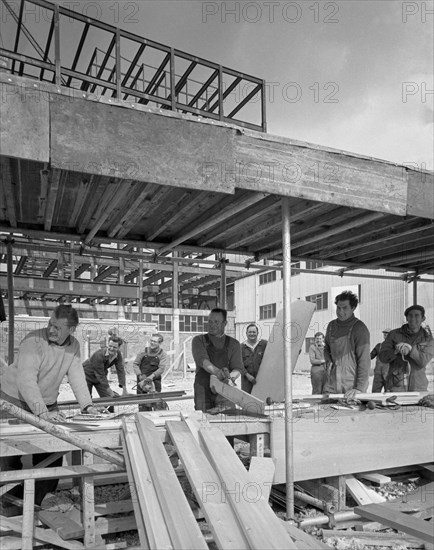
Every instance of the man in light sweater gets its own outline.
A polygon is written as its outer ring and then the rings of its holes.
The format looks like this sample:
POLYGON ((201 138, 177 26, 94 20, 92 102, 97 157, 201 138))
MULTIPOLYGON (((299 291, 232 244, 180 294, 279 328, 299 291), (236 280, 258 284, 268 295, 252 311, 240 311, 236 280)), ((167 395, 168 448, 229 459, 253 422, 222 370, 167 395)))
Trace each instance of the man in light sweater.
MULTIPOLYGON (((0 375, 0 397, 33 414, 51 422, 61 421, 66 418, 58 409, 57 400, 61 383, 66 375, 83 413, 97 414, 98 410, 92 404, 80 358, 80 344, 73 335, 79 322, 77 311, 69 305, 59 305, 55 309, 46 328, 31 331, 21 342, 16 359, 12 364, 2 369, 0 375)), ((45 495, 57 488, 58 479, 36 481, 35 504, 40 505, 45 495)), ((22 469, 20 457, 0 457, 1 470, 22 469)), ((37 454, 32 457, 34 465, 45 459, 49 454, 37 454)), ((62 462, 61 458, 51 463, 50 467, 61 466, 62 462)), ((15 491, 15 496, 22 496, 22 491, 15 491)))
POLYGON ((358 304, 358 297, 350 291, 343 291, 335 300, 337 318, 329 323, 326 330, 324 355, 329 372, 328 380, 324 389, 324 393, 343 393, 346 399, 354 399, 357 393, 366 392, 368 387, 370 366, 370 332, 364 323, 354 316, 354 312, 358 304))

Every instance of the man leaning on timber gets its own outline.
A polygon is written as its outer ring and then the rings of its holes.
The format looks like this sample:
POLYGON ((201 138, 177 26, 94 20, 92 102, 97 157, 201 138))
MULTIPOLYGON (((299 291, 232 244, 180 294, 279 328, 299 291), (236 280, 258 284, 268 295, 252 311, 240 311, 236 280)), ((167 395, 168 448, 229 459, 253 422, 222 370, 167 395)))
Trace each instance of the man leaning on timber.
POLYGON ((343 393, 346 399, 354 399, 357 393, 366 392, 368 387, 370 366, 370 336, 369 331, 364 323, 354 316, 354 312, 359 302, 357 296, 350 291, 344 291, 335 298, 337 318, 329 323, 326 330, 324 354, 329 372, 329 376, 324 391, 326 393, 343 393))
MULTIPOLYGON (((66 375, 82 411, 95 415, 99 411, 93 406, 81 362, 79 342, 73 335, 79 322, 77 311, 69 305, 62 304, 55 308, 46 328, 31 331, 21 342, 16 359, 11 365, 2 369, 0 376, 1 398, 45 420, 53 422, 66 420, 64 416, 59 410, 57 403, 61 382, 66 375)), ((35 504, 40 505, 45 495, 57 488, 58 479, 36 481, 35 504)), ((20 457, 0 457, 1 470, 22 469, 20 457)), ((33 466, 51 455, 45 453, 32 455, 33 466)), ((22 487, 14 489, 11 493, 22 498, 22 487)), ((61 466, 62 458, 50 463, 50 467, 61 466)))
POLYGON ((407 307, 404 314, 407 322, 399 328, 390 331, 379 353, 380 360, 389 363, 389 370, 387 380, 387 391, 393 392, 416 391, 426 391, 428 387, 428 380, 426 374, 426 366, 434 357, 434 339, 428 330, 423 328, 422 324, 425 320, 425 308, 418 304, 407 307))
POLYGON ((230 378, 235 379, 246 372, 242 361, 240 342, 224 333, 227 323, 227 311, 222 308, 214 308, 210 313, 208 319, 208 333, 195 336, 192 341, 192 352, 196 367, 194 386, 194 394, 195 410, 200 410, 204 412, 213 408, 219 403, 219 397, 210 390, 210 377, 213 373, 220 381, 226 381, 230 378))

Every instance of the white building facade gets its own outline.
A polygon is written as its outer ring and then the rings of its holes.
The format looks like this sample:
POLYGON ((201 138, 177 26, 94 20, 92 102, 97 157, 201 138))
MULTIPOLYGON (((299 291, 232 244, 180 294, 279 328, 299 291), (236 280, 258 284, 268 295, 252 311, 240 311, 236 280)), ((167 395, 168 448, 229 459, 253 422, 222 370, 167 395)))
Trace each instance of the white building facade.
MULTIPOLYGON (((328 266, 320 267, 313 262, 292 264, 302 269, 315 270, 311 272, 293 272, 291 279, 291 301, 301 299, 317 303, 296 367, 297 370, 310 370, 308 350, 316 332, 325 332, 328 323, 335 317, 335 297, 344 290, 350 290, 359 296, 360 303, 355 313, 367 326, 371 335, 371 349, 382 340, 382 330, 386 328, 397 328, 405 322, 404 310, 413 303, 414 288, 412 283, 408 283, 399 278, 399 274, 395 274, 381 270, 354 270, 351 275, 336 276, 321 273, 339 270, 328 266)), ((283 283, 281 270, 270 267, 270 269, 244 278, 235 282, 235 337, 241 341, 245 340, 245 329, 249 323, 256 323, 260 329, 260 336, 268 340, 277 312, 283 307, 283 283)), ((426 325, 434 326, 434 314, 433 303, 434 285, 429 282, 417 282, 417 302, 426 308, 426 325)))

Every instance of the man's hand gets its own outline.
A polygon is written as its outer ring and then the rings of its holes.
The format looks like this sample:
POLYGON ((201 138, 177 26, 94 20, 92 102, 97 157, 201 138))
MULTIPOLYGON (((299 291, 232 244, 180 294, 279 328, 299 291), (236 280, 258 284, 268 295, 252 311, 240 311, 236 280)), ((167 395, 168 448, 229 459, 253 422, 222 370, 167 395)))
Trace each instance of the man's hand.
POLYGON ((397 354, 400 354, 405 356, 409 354, 411 352, 412 348, 413 347, 409 344, 404 342, 399 342, 401 343, 396 344, 395 349, 397 354))
POLYGON ((86 410, 85 414, 95 415, 99 415, 101 414, 100 410, 96 408, 96 407, 92 405, 92 406, 87 407, 86 410))
POLYGON ((250 374, 248 372, 246 375, 247 380, 253 385, 255 385, 257 382, 256 378, 250 374))
POLYGON ((122 396, 128 396, 129 394, 126 386, 123 386, 122 389, 122 396))
POLYGON ((50 422, 56 423, 57 422, 65 422, 66 418, 64 414, 59 410, 54 410, 52 411, 46 411, 48 412, 42 415, 41 414, 41 418, 50 422))
POLYGON ((429 394, 423 397, 418 403, 419 406, 423 406, 431 408, 434 408, 434 393, 430 394, 429 394))
POLYGON ((346 400, 350 400, 355 399, 357 394, 359 393, 363 393, 359 390, 355 389, 350 389, 352 390, 348 390, 344 395, 344 399, 346 400))
POLYGON ((153 387, 153 382, 152 378, 148 377, 144 377, 139 383, 139 387, 143 390, 152 391, 153 387))

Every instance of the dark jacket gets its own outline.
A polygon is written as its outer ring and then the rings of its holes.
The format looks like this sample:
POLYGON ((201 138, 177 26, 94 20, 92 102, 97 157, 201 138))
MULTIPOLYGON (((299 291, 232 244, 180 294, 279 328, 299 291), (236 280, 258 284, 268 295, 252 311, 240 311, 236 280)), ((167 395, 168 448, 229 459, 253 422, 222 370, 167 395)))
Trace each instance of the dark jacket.
POLYGON ((107 377, 108 371, 110 367, 115 366, 120 387, 122 388, 126 386, 126 382, 125 371, 122 354, 118 351, 117 355, 111 360, 110 360, 108 355, 106 355, 106 349, 97 350, 88 360, 86 360, 83 364, 84 371, 86 376, 86 380, 90 381, 95 380, 101 384, 106 385, 109 389, 109 385, 107 377))
POLYGON ((379 355, 380 362, 389 363, 389 371, 387 383, 387 391, 426 391, 428 386, 428 381, 426 375, 426 367, 429 362, 434 356, 434 341, 432 337, 425 329, 421 328, 418 333, 411 333, 407 323, 403 326, 390 332, 382 345, 379 355), (412 346, 410 353, 402 358, 401 354, 395 354, 396 343, 405 342, 412 346), (408 378, 407 384, 404 383, 407 376, 408 378))

